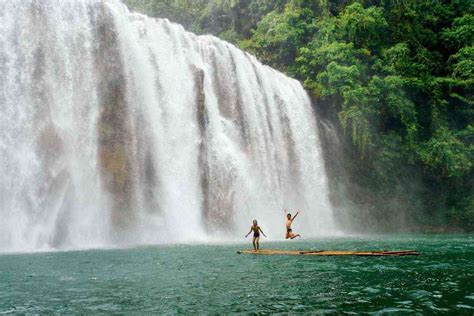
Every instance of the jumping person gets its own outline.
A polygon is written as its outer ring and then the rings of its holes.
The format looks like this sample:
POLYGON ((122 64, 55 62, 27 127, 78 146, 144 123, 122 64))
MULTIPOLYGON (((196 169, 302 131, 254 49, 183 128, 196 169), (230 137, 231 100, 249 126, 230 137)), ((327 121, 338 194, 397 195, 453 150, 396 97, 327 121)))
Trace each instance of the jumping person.
POLYGON ((244 237, 247 238, 249 234, 253 231, 253 239, 252 241, 255 252, 259 250, 259 245, 260 231, 263 235, 263 236, 267 237, 264 233, 260 227, 257 223, 257 220, 253 220, 253 224, 251 227, 249 233, 244 237))
POLYGON ((286 218, 286 234, 285 238, 288 239, 293 239, 297 237, 301 237, 300 233, 295 235, 292 231, 292 229, 291 227, 292 223, 299 213, 299 211, 297 211, 295 215, 292 217, 290 213, 287 213, 287 211, 285 208, 286 218))

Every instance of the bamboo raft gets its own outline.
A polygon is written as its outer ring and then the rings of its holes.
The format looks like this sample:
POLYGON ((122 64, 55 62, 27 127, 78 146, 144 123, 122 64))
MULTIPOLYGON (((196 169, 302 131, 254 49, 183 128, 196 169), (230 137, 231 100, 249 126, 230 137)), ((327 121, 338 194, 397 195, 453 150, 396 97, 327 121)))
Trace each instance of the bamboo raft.
POLYGON ((407 256, 420 255, 416 250, 402 250, 390 251, 386 250, 378 251, 355 251, 337 250, 333 251, 325 250, 311 250, 307 251, 297 250, 274 250, 267 249, 258 251, 252 250, 245 250, 237 251, 238 254, 268 255, 295 255, 318 256, 407 256))

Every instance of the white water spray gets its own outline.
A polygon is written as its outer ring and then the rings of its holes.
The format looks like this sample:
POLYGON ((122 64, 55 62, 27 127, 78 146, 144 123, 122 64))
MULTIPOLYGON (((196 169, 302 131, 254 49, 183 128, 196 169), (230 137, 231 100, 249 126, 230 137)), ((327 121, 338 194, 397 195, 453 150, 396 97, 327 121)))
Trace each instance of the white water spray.
POLYGON ((0 251, 24 251, 37 249, 111 246, 135 243, 155 243, 201 241, 217 238, 240 239, 256 217, 270 237, 281 239, 284 235, 284 208, 303 211, 295 225, 305 237, 334 232, 332 213, 314 113, 309 98, 299 83, 260 63, 253 57, 212 36, 196 36, 167 21, 129 12, 119 1, 67 0, 8 0, 0 3, 0 251))

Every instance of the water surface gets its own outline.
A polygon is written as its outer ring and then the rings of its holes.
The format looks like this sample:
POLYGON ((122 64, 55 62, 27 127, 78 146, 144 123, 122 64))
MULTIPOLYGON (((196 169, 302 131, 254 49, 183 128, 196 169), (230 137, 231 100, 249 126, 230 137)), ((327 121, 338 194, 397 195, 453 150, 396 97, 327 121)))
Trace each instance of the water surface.
POLYGON ((262 243, 263 247, 277 249, 346 249, 350 250, 417 249, 423 255, 406 257, 326 257, 237 255, 236 250, 247 248, 249 244, 156 246, 116 250, 99 250, 7 255, 0 255, 0 313, 53 313, 135 312, 184 313, 204 312, 211 313, 238 312, 248 313, 300 312, 355 313, 408 313, 474 315, 474 239, 473 235, 400 235, 389 236, 342 238, 307 241, 262 243))

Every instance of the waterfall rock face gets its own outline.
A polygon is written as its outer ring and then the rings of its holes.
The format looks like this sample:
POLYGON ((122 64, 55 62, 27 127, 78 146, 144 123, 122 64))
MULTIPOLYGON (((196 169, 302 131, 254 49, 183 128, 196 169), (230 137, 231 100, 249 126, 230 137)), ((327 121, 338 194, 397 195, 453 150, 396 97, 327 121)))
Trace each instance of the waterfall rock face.
POLYGON ((255 217, 271 238, 284 238, 284 208, 303 211, 295 225, 303 235, 310 236, 335 232, 316 123, 309 98, 299 83, 260 63, 252 56, 212 36, 197 36, 168 21, 131 13, 119 1, 67 0, 8 0, 0 2, 0 251, 26 251, 38 249, 95 247, 142 243, 205 241, 220 238, 231 240, 244 235, 255 217))

